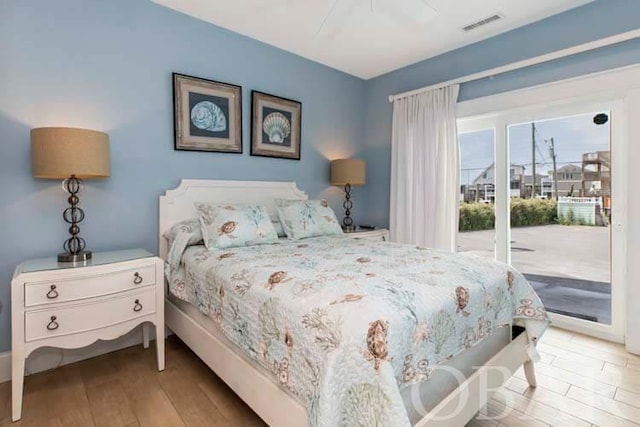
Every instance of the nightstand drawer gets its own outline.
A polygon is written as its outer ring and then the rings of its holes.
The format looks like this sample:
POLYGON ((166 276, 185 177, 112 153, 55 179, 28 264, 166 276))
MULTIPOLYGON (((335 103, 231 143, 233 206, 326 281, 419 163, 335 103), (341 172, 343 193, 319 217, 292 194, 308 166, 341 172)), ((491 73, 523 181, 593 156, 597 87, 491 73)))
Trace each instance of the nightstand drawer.
POLYGON ((92 302, 80 303, 63 307, 25 312, 25 342, 57 336, 72 334, 97 329, 119 323, 148 314, 154 313, 156 308, 156 290, 154 286, 141 290, 131 291, 115 297, 92 302))
POLYGON ((120 271, 104 275, 81 277, 70 279, 62 279, 58 281, 37 282, 25 283, 25 306, 28 307, 36 305, 56 303, 100 296, 148 285, 155 283, 155 266, 149 265, 139 268, 120 271))

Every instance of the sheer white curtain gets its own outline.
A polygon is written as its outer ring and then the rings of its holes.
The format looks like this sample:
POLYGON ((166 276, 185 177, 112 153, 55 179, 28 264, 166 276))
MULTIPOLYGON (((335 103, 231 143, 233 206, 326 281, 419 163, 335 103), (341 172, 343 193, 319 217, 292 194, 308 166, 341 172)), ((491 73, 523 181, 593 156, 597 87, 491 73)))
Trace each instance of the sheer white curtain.
POLYGON ((459 87, 455 85, 393 101, 393 112, 391 184, 390 229, 392 241, 448 250, 455 251, 458 224, 459 182, 459 149, 455 110, 459 87))

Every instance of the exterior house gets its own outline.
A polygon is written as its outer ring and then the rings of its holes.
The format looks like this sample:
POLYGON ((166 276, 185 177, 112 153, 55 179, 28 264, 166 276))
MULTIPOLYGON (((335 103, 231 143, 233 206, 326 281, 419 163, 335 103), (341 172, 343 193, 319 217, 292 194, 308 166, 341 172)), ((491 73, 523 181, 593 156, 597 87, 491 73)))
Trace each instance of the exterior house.
POLYGON ((581 179, 580 187, 583 197, 600 196, 607 199, 611 196, 610 151, 598 151, 596 152, 583 154, 582 158, 581 179))
POLYGON ((512 164, 510 166, 510 197, 516 197, 514 198, 522 197, 522 192, 524 188, 524 184, 525 168, 523 165, 512 164))
MULTIPOLYGON (((606 200, 610 195, 610 151, 584 154, 582 165, 568 164, 558 168, 555 175, 553 171, 548 171, 548 175, 536 174, 536 182, 535 193, 532 189, 532 175, 525 175, 525 166, 511 163, 510 172, 510 197, 515 198, 530 198, 534 195, 549 198, 555 198, 555 185, 558 185, 558 197, 567 197, 571 195, 578 197, 586 197, 601 196, 606 200)), ((493 203, 495 199, 495 164, 492 163, 477 176, 470 184, 461 186, 461 200, 465 202, 475 202, 484 201, 493 203)))
POLYGON ((547 193, 550 189, 550 184, 546 176, 540 174, 536 174, 535 192, 532 192, 532 175, 528 175, 524 176, 524 185, 521 192, 520 197, 527 198, 531 198, 533 193, 534 196, 547 196, 547 193))
POLYGON ((549 171, 549 179, 552 184, 551 196, 555 196, 555 183, 557 182, 559 197, 566 197, 572 195, 575 197, 591 197, 598 196, 603 197, 606 206, 611 193, 610 155, 610 151, 599 151, 591 153, 586 153, 582 155, 582 165, 568 164, 557 169, 557 173, 554 180, 553 171, 549 171))
MULTIPOLYGON (((495 202, 495 163, 493 163, 485 169, 473 180, 471 184, 461 186, 461 199, 466 202, 476 202, 480 201, 495 202)), ((510 193, 511 197, 522 197, 522 192, 524 188, 524 178, 525 168, 523 165, 511 164, 510 171, 510 193)))
POLYGON ((555 197, 555 186, 557 183, 558 191, 558 197, 566 197, 571 195, 576 196, 584 196, 581 192, 583 174, 580 166, 573 164, 568 164, 556 169, 557 171, 555 177, 553 171, 549 171, 546 178, 550 185, 548 193, 548 197, 555 197))
POLYGON ((492 202, 495 198, 495 189, 494 182, 495 173, 494 168, 495 164, 492 164, 486 168, 469 184, 461 186, 461 198, 464 202, 473 203, 486 200, 492 202))

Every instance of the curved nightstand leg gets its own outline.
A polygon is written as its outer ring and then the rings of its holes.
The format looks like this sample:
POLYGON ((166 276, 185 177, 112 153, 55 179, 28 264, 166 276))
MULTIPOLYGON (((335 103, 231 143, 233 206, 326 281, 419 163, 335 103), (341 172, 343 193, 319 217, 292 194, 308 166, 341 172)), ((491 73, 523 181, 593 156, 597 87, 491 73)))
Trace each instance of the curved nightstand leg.
POLYGON ((144 349, 148 349, 149 347, 149 323, 144 323, 142 327, 143 339, 143 347, 144 349))
POLYGON ((537 387, 537 382, 535 372, 534 362, 530 360, 527 360, 523 365, 525 377, 529 385, 533 388, 537 387))
POLYGON ((19 349, 14 348, 12 352, 12 421, 16 421, 21 420, 23 395, 24 376, 25 360, 22 351, 19 349))
POLYGON ((156 346, 158 369, 159 371, 163 371, 165 368, 165 342, 164 325, 164 321, 156 323, 156 346))

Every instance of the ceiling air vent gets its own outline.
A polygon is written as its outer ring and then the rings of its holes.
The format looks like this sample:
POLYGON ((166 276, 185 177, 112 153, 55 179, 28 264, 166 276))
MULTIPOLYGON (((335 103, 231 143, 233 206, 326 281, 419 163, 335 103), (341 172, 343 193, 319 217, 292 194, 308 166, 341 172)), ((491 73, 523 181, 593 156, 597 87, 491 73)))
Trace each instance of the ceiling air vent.
POLYGON ((461 29, 462 31, 467 32, 474 30, 478 28, 499 20, 503 19, 504 15, 498 12, 492 15, 477 21, 464 26, 461 29))

